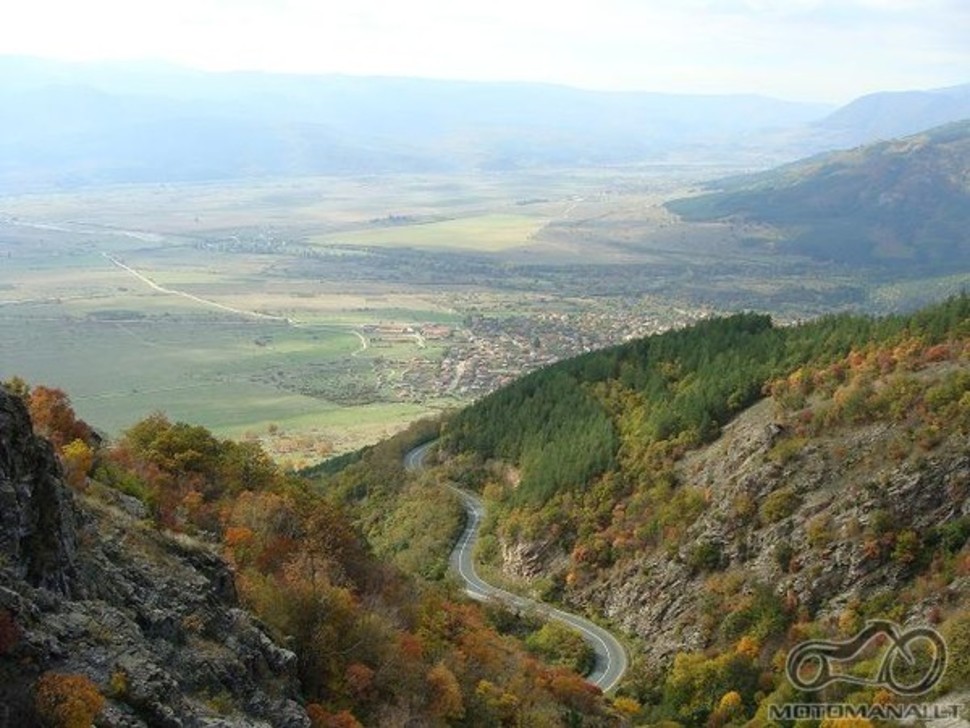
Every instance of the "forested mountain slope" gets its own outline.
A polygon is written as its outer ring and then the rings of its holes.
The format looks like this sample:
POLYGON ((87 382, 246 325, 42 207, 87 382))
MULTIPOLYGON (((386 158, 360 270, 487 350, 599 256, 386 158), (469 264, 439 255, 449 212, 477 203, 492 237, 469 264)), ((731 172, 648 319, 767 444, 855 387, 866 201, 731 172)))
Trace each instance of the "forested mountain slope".
POLYGON ((814 157, 764 173, 714 182, 714 193, 668 202, 669 209, 691 221, 734 220, 769 226, 760 238, 751 238, 750 246, 809 256, 818 259, 852 264, 881 265, 901 271, 919 266, 957 272, 970 266, 970 119, 888 142, 814 157))
POLYGON ((935 89, 873 93, 856 99, 811 125, 815 133, 825 135, 833 145, 850 146, 914 134, 920 131, 970 117, 970 83, 955 86, 935 89))
POLYGON ((654 448, 665 453, 710 440, 731 416, 761 398, 766 381, 812 361, 827 361, 846 354, 852 349, 904 336, 913 327, 936 339, 955 328, 965 327, 970 310, 966 297, 959 297, 941 306, 911 315, 872 319, 845 315, 825 317, 804 325, 779 329, 767 315, 748 313, 704 321, 696 325, 577 357, 528 375, 456 414, 446 425, 444 443, 446 449, 475 452, 484 457, 511 460, 522 468, 522 482, 517 498, 539 502, 558 490, 582 484, 626 457, 621 436, 634 434, 646 449, 654 448))
MULTIPOLYGON (((794 644, 811 636, 845 639, 872 617, 939 627, 949 640, 955 657, 970 647, 970 299, 963 295, 916 313, 875 319, 839 315, 784 329, 752 313, 719 319, 568 361, 515 383, 457 415, 443 427, 451 476, 481 488, 493 517, 490 536, 482 537, 480 557, 546 595, 611 619, 635 639, 634 675, 624 689, 642 705, 642 721, 673 720, 682 725, 767 725, 768 704, 794 701, 895 699, 872 690, 833 689, 821 694, 798 694, 784 676, 784 657, 794 644)), ((964 688, 970 683, 966 659, 953 657, 942 691, 964 688)))

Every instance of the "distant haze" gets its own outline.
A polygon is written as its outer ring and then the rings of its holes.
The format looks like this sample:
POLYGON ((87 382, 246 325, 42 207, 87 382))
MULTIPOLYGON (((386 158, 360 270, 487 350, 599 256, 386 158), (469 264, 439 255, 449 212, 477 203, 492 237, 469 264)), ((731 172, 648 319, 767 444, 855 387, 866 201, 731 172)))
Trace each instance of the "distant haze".
POLYGON ((486 171, 670 163, 726 163, 757 167, 819 151, 864 143, 970 117, 970 84, 942 89, 865 96, 842 108, 747 94, 700 95, 589 91, 547 84, 470 82, 358 76, 191 71, 172 66, 123 62, 77 63, 0 56, 0 195, 44 188, 68 189, 108 183, 190 181, 280 176, 486 171))
POLYGON ((111 0, 33 0, 6 3, 0 28, 0 55, 26 55, 69 60, 157 60, 208 70, 254 70, 295 73, 332 73, 500 81, 550 82, 597 90, 636 90, 675 93, 762 94, 786 99, 841 103, 870 92, 947 86, 966 82, 970 71, 970 4, 964 0, 609 0, 557 3, 522 0, 459 1, 449 0, 356 0, 352 3, 311 0, 169 0, 162 2, 111 0))
POLYGON ((582 91, 554 85, 247 73, 213 73, 115 63, 92 66, 0 56, 0 194, 50 186, 68 188, 103 183, 225 179, 258 176, 480 170, 495 171, 537 167, 605 165, 671 160, 693 150, 705 159, 724 154, 708 149, 713 143, 767 128, 784 128, 818 119, 832 109, 821 105, 789 102, 758 96, 702 96, 582 91))

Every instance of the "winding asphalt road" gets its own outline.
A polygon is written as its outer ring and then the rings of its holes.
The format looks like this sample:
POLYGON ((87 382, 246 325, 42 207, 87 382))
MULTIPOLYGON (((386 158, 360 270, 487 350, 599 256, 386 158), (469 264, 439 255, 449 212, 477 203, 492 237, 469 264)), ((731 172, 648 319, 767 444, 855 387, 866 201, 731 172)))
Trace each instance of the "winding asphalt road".
MULTIPOLYGON (((471 597, 480 601, 496 599, 515 609, 532 611, 548 619, 560 622, 577 631, 595 652, 596 660, 593 670, 585 677, 604 692, 612 691, 628 668, 628 658, 622 644, 608 631, 596 624, 578 615, 563 611, 545 603, 518 595, 487 583, 478 576, 473 559, 474 546, 485 511, 482 501, 472 493, 453 486, 449 486, 460 498, 467 514, 466 526, 450 556, 451 567, 464 580, 466 593, 471 597)), ((404 456, 404 467, 412 472, 422 469, 428 452, 435 443, 431 441, 412 450, 404 456)))

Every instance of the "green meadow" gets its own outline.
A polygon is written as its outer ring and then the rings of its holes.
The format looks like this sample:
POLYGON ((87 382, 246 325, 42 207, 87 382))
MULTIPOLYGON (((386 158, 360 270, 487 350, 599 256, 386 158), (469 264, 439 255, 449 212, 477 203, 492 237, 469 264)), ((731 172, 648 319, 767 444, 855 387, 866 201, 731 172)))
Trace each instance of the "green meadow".
MULTIPOLYGON (((225 436, 261 438, 275 454, 296 464, 378 439, 449 403, 423 402, 397 395, 388 388, 415 361, 432 364, 443 355, 444 347, 412 336, 383 341, 363 333, 368 325, 404 328, 429 323, 454 323, 461 318, 425 294, 369 286, 353 293, 309 279, 272 275, 273 267, 291 256, 214 252, 179 234, 120 234, 92 226, 13 224, 8 219, 0 228, 0 379, 16 376, 68 390, 80 415, 111 436, 156 410, 172 418, 198 422, 225 436)), ((57 217, 74 212, 59 199, 29 200, 25 206, 57 217)), ((223 238, 225 231, 208 231, 202 239, 223 238)))
MULTIPOLYGON (((762 309, 797 318, 844 306, 896 307, 967 285, 965 275, 929 281, 878 281, 863 271, 835 270, 771 254, 747 240, 760 231, 725 223, 684 223, 662 207, 663 202, 698 180, 728 169, 653 170, 632 168, 449 176, 397 175, 164 185, 125 185, 71 192, 0 197, 0 379, 15 375, 68 390, 81 415, 111 436, 154 411, 205 425, 225 436, 260 438, 277 455, 295 463, 372 442, 423 415, 463 404, 465 400, 440 399, 455 375, 453 346, 469 337, 469 317, 537 319, 556 312, 580 318, 594 307, 634 324, 639 311, 657 309, 656 320, 665 320, 664 305, 707 310, 762 309), (441 324, 446 330, 424 338, 421 327, 441 324)), ((505 369, 516 372, 515 356, 528 356, 506 338, 505 369)))

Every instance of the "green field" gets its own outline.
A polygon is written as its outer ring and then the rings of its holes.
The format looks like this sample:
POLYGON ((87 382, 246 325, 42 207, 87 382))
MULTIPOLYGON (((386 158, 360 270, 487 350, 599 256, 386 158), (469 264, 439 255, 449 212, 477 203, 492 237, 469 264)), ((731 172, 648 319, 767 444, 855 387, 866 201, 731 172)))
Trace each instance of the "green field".
POLYGON ((378 227, 345 233, 316 236, 310 240, 315 243, 323 245, 346 244, 358 245, 403 246, 489 252, 501 251, 524 246, 529 243, 548 221, 548 218, 509 214, 489 214, 436 222, 397 225, 383 228, 378 227))
MULTIPOLYGON (((407 382, 409 371, 431 376, 449 346, 411 334, 387 335, 429 324, 460 326, 463 317, 438 290, 397 280, 393 272, 372 276, 366 256, 351 277, 329 273, 327 261, 360 257, 335 248, 313 264, 324 271, 308 270, 300 255, 309 246, 327 252, 329 243, 498 251, 525 244, 575 192, 575 182, 556 190, 554 179, 399 176, 381 178, 273 180, 224 184, 130 185, 67 193, 0 198, 0 379, 15 375, 67 389, 81 415, 112 435, 153 411, 203 424, 224 435, 260 437, 278 454, 289 455, 294 441, 303 441, 294 456, 319 454, 321 442, 340 450, 371 442, 419 417, 457 402, 424 396, 407 382), (536 183, 546 187, 547 204, 518 206, 519 197, 534 197, 536 183), (388 216, 440 222, 387 227, 388 216)), ((580 187, 598 183, 594 174, 580 187)))
POLYGON ((67 390, 81 416, 111 436, 157 409, 171 417, 201 423, 226 436, 258 437, 283 460, 300 465, 332 450, 339 451, 374 441, 447 404, 397 396, 388 388, 414 360, 432 364, 443 355, 443 346, 421 341, 416 336, 364 342, 364 326, 412 327, 427 323, 454 323, 458 317, 427 295, 367 286, 352 294, 310 280, 266 275, 286 255, 216 254, 174 236, 132 237, 6 224, 0 226, 0 252, 7 251, 0 275, 0 380, 16 375, 67 390))
POLYGON ((111 435, 157 409, 235 437, 259 437, 276 455, 295 463, 372 442, 419 416, 463 403, 533 365, 545 350, 565 355, 686 321, 700 311, 766 309, 790 320, 844 307, 883 310, 942 296, 966 283, 965 275, 926 281, 876 278, 867 271, 815 265, 749 245, 763 231, 732 223, 684 223, 662 207, 663 200, 722 169, 630 169, 461 176, 400 175, 167 185, 128 185, 76 192, 0 197, 0 380, 14 375, 67 389, 83 417, 111 435))
MULTIPOLYGON (((399 343, 392 349, 371 349, 353 357, 360 348, 359 338, 347 327, 301 326, 252 321, 202 312, 157 313, 158 305, 141 308, 143 318, 101 319, 82 314, 86 301, 78 304, 30 304, 0 307, 0 339, 3 343, 0 380, 18 374, 34 382, 56 385, 70 392, 79 414, 112 435, 153 411, 162 410, 172 418, 198 422, 228 436, 260 435, 273 450, 288 436, 313 434, 315 440, 304 449, 315 452, 324 444, 340 451, 385 434, 434 409, 427 404, 385 402, 376 387, 375 351, 388 359, 440 356, 440 350, 399 343), (355 383, 369 385, 360 402, 327 400, 326 391, 344 392, 355 383), (327 387, 313 386, 322 377, 327 387)), ((137 302, 122 302, 133 313, 137 302)))

